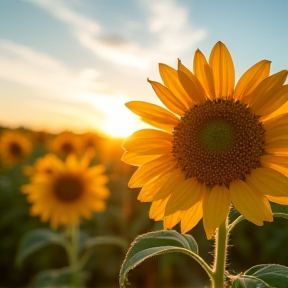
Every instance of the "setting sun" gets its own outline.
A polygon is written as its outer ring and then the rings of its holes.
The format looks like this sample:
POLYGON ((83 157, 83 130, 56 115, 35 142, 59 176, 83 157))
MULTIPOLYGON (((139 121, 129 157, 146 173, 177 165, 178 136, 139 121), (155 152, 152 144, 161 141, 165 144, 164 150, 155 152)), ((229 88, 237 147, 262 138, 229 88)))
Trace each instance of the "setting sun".
POLYGON ((97 95, 92 93, 86 92, 81 92, 81 98, 84 99, 85 98, 87 102, 90 102, 93 106, 101 111, 101 121, 99 118, 101 132, 108 136, 115 137, 126 137, 133 133, 135 129, 139 129, 147 127, 147 124, 141 122, 138 117, 131 113, 125 105, 125 103, 131 101, 126 96, 122 94, 110 95, 97 95))

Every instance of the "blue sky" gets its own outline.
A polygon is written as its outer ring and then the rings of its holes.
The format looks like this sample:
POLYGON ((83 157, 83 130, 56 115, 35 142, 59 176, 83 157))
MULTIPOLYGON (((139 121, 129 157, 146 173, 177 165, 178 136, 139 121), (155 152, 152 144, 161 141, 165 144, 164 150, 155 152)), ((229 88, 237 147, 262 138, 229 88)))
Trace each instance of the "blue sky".
POLYGON ((213 45, 219 40, 225 43, 231 53, 235 66, 237 79, 251 66, 264 58, 272 61, 271 74, 288 68, 288 37, 287 33, 288 21, 288 0, 243 0, 239 1, 227 0, 213 1, 209 0, 48 0, 0 0, 0 124, 15 127, 20 125, 36 129, 56 131, 68 129, 80 132, 92 129, 114 135, 126 135, 143 126, 124 105, 125 101, 138 100, 160 103, 146 79, 161 81, 158 72, 158 63, 162 62, 175 67, 179 57, 186 66, 191 68, 194 52, 198 47, 208 58, 213 45))

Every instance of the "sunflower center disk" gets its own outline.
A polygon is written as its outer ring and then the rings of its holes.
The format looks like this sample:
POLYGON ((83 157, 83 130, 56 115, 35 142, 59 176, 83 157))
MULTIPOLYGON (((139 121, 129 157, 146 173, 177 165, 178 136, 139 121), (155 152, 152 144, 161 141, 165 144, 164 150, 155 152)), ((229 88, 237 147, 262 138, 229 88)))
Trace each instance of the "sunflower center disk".
POLYGON ((74 152, 74 148, 72 144, 71 146, 71 143, 64 143, 61 147, 61 148, 64 153, 69 154, 73 152, 74 152))
POLYGON ((80 178, 75 176, 76 175, 63 175, 57 179, 53 187, 55 196, 61 201, 66 202, 72 202, 80 198, 83 193, 84 189, 84 187, 83 183, 80 178))
POLYGON ((217 153, 217 152, 226 151, 233 147, 235 140, 235 136, 233 127, 230 123, 223 120, 214 119, 209 122, 205 125, 203 127, 199 134, 199 142, 201 146, 204 150, 217 153))
POLYGON ((16 157, 20 157, 22 154, 22 150, 21 146, 17 143, 15 142, 11 142, 13 143, 10 143, 9 149, 11 154, 16 157))
POLYGON ((228 187, 230 182, 237 179, 245 180, 246 175, 250 173, 251 169, 256 168, 260 166, 260 156, 264 154, 265 136, 265 131, 258 117, 246 105, 234 100, 218 100, 212 101, 208 100, 203 104, 192 108, 183 115, 178 125, 174 128, 173 151, 173 155, 177 159, 178 165, 186 174, 187 178, 195 177, 199 181, 208 185, 224 184, 228 187))

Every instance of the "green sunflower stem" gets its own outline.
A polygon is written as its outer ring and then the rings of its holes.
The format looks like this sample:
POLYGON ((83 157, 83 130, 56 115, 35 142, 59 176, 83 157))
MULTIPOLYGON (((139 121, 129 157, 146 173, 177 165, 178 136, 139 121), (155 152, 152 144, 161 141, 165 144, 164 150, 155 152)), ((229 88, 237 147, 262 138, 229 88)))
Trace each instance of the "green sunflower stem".
POLYGON ((215 258, 213 270, 212 288, 224 288, 225 286, 225 276, 226 266, 227 248, 227 244, 229 235, 228 228, 228 217, 219 227, 216 234, 215 251, 215 258))
POLYGON ((70 244, 68 249, 67 249, 69 260, 70 268, 72 272, 72 280, 71 287, 73 288, 77 288, 81 287, 78 260, 78 231, 78 225, 76 224, 72 224, 67 228, 69 228, 70 244))

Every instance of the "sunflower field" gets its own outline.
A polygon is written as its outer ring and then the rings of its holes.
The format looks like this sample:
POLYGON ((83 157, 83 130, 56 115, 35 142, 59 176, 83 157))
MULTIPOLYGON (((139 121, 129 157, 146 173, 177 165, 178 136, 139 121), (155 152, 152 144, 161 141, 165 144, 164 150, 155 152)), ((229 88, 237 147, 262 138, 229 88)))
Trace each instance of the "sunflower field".
MULTIPOLYGON (((0 272, 0 287, 86 287, 119 287, 118 281, 119 271, 131 242, 139 235, 149 232, 163 229, 162 221, 154 221, 148 218, 149 203, 141 203, 137 199, 139 188, 128 188, 127 183, 136 169, 120 161, 123 151, 122 144, 124 139, 106 138, 92 132, 81 134, 66 131, 56 135, 43 131, 33 131, 22 128, 12 130, 1 126, 0 135, 0 216, 0 272), (72 193, 64 194, 67 189, 72 193)), ((233 245, 230 249, 229 262, 233 263, 229 268, 238 273, 257 263, 277 263, 283 265, 288 265, 287 235, 288 223, 285 219, 275 218, 274 223, 267 223, 259 228, 246 220, 241 222, 230 237, 233 245)), ((148 259, 129 273, 130 287, 144 288, 163 287, 204 287, 209 284, 209 280, 200 266, 187 256, 175 253, 171 253, 148 259)), ((212 261, 211 248, 211 240, 207 240, 201 222, 189 233, 198 241, 199 252, 208 263, 212 261)), ((231 212, 231 218, 236 218, 239 214, 235 210, 231 212)), ((285 209, 273 204, 273 209, 285 209)), ((174 229, 180 231, 178 224, 174 229)))

